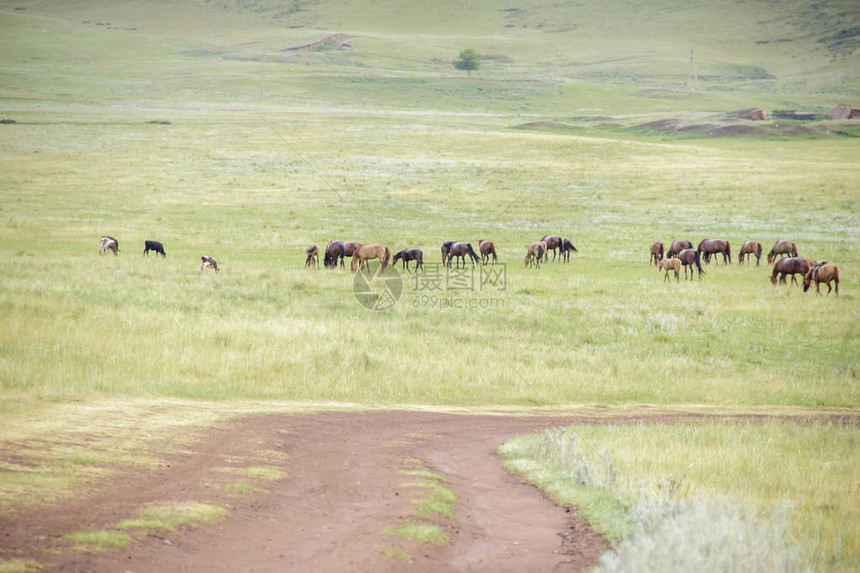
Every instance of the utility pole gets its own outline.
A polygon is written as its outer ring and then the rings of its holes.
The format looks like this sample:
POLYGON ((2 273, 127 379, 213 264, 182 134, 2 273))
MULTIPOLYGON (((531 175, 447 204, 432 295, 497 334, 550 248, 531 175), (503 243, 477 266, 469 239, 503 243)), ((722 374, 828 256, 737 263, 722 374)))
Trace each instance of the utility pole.
POLYGON ((698 91, 698 80, 694 60, 694 49, 692 46, 690 50, 690 55, 688 71, 688 75, 686 87, 687 87, 687 91, 698 91), (692 88, 693 84, 695 84, 695 88, 692 88))

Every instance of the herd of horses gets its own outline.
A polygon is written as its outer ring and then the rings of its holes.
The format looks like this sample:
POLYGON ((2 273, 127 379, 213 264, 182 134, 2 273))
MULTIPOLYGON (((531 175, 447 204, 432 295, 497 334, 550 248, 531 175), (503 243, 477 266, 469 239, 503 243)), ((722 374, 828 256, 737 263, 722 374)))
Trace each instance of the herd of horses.
MULTIPOLYGON (((423 270, 423 251, 416 248, 401 250, 391 255, 391 250, 386 246, 381 244, 365 245, 357 241, 347 241, 333 240, 328 243, 323 251, 323 266, 328 269, 345 268, 344 259, 351 258, 351 271, 364 270, 369 260, 378 259, 383 269, 390 264, 401 262, 405 271, 414 272, 409 268, 410 262, 415 262, 415 271, 423 270)), ((448 240, 441 244, 441 261, 444 266, 460 268, 460 263, 465 268, 467 263, 494 264, 499 260, 494 241, 479 239, 477 252, 471 243, 448 240)), ((551 250, 553 254, 553 262, 557 257, 565 262, 569 262, 570 252, 579 252, 569 238, 548 235, 543 237, 540 242, 529 243, 525 261, 527 266, 540 266, 541 258, 545 263, 551 250)), ((320 248, 315 242, 306 248, 305 268, 318 267, 320 248)))
MULTIPOLYGON (((723 265, 731 264, 731 247, 729 241, 721 239, 704 239, 694 250, 693 243, 687 240, 674 240, 666 252, 664 243, 658 241, 651 244, 649 265, 653 262, 659 271, 665 271, 664 282, 669 280, 669 272, 674 272, 676 281, 680 281, 680 273, 683 268, 686 281, 689 267, 689 277, 691 281, 697 269, 700 279, 705 272, 702 267, 702 261, 709 265, 712 256, 722 255, 723 265)), ((835 283, 836 297, 839 293, 839 268, 831 263, 800 257, 796 244, 786 240, 778 240, 767 254, 767 265, 774 264, 770 279, 773 285, 788 284, 787 277, 791 276, 792 284, 797 284, 797 274, 803 279, 803 291, 807 292, 814 281, 819 296, 821 283, 825 283, 828 288, 828 295, 834 289, 830 283, 835 283)), ((749 263, 754 255, 756 258, 756 266, 760 265, 763 249, 759 241, 745 241, 742 246, 738 258, 739 264, 749 263)))
MULTIPOLYGON (((679 282, 682 267, 686 279, 692 280, 697 270, 700 281, 705 272, 701 262, 708 264, 720 254, 724 265, 731 264, 732 254, 730 242, 722 239, 703 239, 695 249, 689 240, 674 240, 667 251, 664 244, 658 241, 651 244, 649 266, 652 262, 659 271, 665 271, 664 282, 669 280, 671 271, 679 282)), ((787 277, 791 276, 792 284, 797 284, 797 275, 801 276, 806 293, 814 282, 819 296, 821 282, 827 285, 829 295, 834 289, 838 297, 840 280, 839 269, 835 264, 800 257, 796 244, 786 240, 778 240, 767 254, 767 265, 774 264, 770 279, 773 285, 788 284, 787 277)), ((415 271, 423 270, 423 252, 416 248, 399 250, 393 256, 388 246, 380 244, 365 245, 356 241, 330 241, 324 250, 323 265, 329 269, 344 268, 344 258, 351 258, 351 272, 366 271, 369 260, 378 259, 382 270, 390 264, 401 262, 406 271, 413 272, 408 266, 415 261, 415 271)), ((441 244, 441 264, 450 267, 454 262, 459 269, 461 261, 465 269, 467 261, 484 264, 495 263, 498 259, 495 242, 479 239, 477 252, 469 242, 445 241, 441 244)), ((567 263, 571 253, 579 252, 570 239, 548 234, 539 241, 529 243, 525 257, 525 266, 539 268, 542 262, 548 262, 550 250, 554 258, 567 263)), ((749 264, 754 255, 756 266, 760 266, 763 248, 759 241, 745 241, 738 255, 739 264, 749 264)), ((119 241, 112 236, 100 236, 99 254, 119 254, 119 241)), ((317 267, 319 262, 319 246, 312 243, 306 250, 306 267, 317 267)), ((163 244, 159 241, 145 240, 143 254, 147 256, 150 251, 167 258, 163 244)), ((202 255, 200 271, 208 268, 219 271, 216 260, 212 256, 202 255)))

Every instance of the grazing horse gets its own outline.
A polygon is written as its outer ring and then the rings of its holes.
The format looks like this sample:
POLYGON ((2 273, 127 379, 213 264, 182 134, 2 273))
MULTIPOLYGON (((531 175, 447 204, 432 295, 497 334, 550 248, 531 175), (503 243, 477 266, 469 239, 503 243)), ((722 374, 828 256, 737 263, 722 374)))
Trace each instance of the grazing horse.
POLYGON ((710 256, 719 253, 723 255, 724 264, 731 264, 731 249, 729 241, 721 239, 710 240, 712 239, 706 239, 701 241, 696 250, 701 253, 705 262, 710 265, 710 256))
POLYGON ((402 259, 404 268, 409 272, 409 261, 416 261, 416 271, 421 268, 423 271, 423 252, 418 249, 405 249, 393 254, 392 265, 396 265, 397 262, 402 259))
POLYGON ((568 238, 562 239, 562 244, 561 249, 564 262, 569 262, 570 254, 572 252, 579 252, 577 248, 573 245, 572 241, 568 238))
POLYGON ((112 251, 115 256, 118 254, 118 242, 115 238, 108 236, 102 236, 100 239, 100 245, 99 254, 104 255, 108 250, 112 251))
POLYGON ((460 260, 462 260, 465 269, 466 261, 466 257, 470 257, 474 266, 474 262, 480 262, 480 259, 474 250, 471 244, 466 242, 456 242, 451 244, 448 250, 448 266, 450 267, 452 258, 458 258, 457 267, 459 267, 460 260))
POLYGON ((200 270, 202 271, 206 268, 212 268, 215 272, 219 272, 219 268, 215 259, 209 256, 205 255, 201 257, 201 265, 200 270))
POLYGON ((546 250, 544 256, 545 262, 548 258, 548 251, 552 250, 553 254, 553 262, 556 258, 556 250, 558 250, 560 254, 563 254, 563 250, 562 247, 563 243, 563 239, 559 236, 545 236, 539 241, 546 244, 546 250))
POLYGON ((688 240, 674 240, 671 245, 667 255, 670 258, 677 257, 682 250, 694 248, 692 242, 688 240))
POLYGON ((775 260, 777 255, 781 255, 781 259, 787 257, 799 257, 798 250, 794 242, 783 240, 778 240, 774 245, 774 246, 769 252, 767 256, 767 263, 772 264, 775 260))
POLYGON ((340 267, 344 266, 345 249, 343 241, 330 241, 325 248, 324 257, 324 268, 336 269, 338 265, 338 259, 340 262, 340 267))
POLYGON ((482 262, 486 265, 489 261, 491 255, 492 257, 494 265, 497 260, 497 255, 494 242, 490 241, 487 241, 483 239, 478 240, 479 245, 479 249, 481 256, 482 262))
POLYGON ((456 241, 449 240, 442 243, 441 245, 442 265, 444 266, 448 263, 450 256, 449 252, 451 247, 456 241))
POLYGON ((791 275, 793 284, 798 284, 797 279, 795 275, 799 274, 803 277, 812 270, 816 263, 814 260, 797 257, 782 258, 774 264, 771 280, 772 284, 777 285, 777 283, 787 285, 787 275, 791 275), (777 281, 777 275, 779 275, 779 280, 777 281))
MULTIPOLYGON (((742 246, 738 258, 739 264, 744 264, 746 255, 755 255, 757 261, 755 266, 760 266, 760 261, 762 254, 763 248, 760 242, 756 241, 745 241, 742 246)), ((750 256, 745 260, 751 259, 751 256, 750 256)))
POLYGON ((391 251, 387 246, 380 244, 374 244, 372 245, 363 245, 356 249, 353 255, 351 263, 351 271, 356 273, 357 267, 364 271, 367 267, 367 261, 371 259, 378 259, 381 263, 381 270, 384 270, 389 263, 391 256, 391 251))
POLYGON ((145 248, 142 255, 148 255, 148 251, 155 251, 156 255, 160 254, 166 259, 166 254, 162 243, 158 241, 150 240, 145 240, 145 248))
POLYGON ((306 250, 306 260, 305 267, 307 268, 312 266, 317 268, 318 264, 319 255, 318 257, 319 250, 318 245, 314 243, 311 243, 306 250))
POLYGON ((691 248, 682 250, 677 256, 684 268, 685 276, 685 281, 687 277, 687 267, 690 266, 690 280, 693 280, 694 265, 698 271, 700 281, 703 275, 705 273, 701 265, 701 253, 698 251, 691 248))
POLYGON ((803 292, 807 292, 813 280, 815 281, 817 294, 821 296, 820 289, 820 283, 825 282, 828 288, 828 296, 832 290, 831 281, 835 281, 835 290, 837 298, 839 294, 839 283, 840 279, 838 267, 834 264, 823 261, 815 266, 804 276, 803 288, 803 292))
POLYGON ((540 269, 540 263, 546 254, 546 244, 543 242, 533 242, 528 245, 527 253, 525 259, 525 266, 530 267, 533 265, 540 269))
POLYGON ((659 269, 659 262, 664 259, 664 254, 665 252, 663 243, 659 241, 652 243, 650 250, 649 267, 652 261, 659 269))
MULTIPOLYGON (((679 281, 679 278, 681 266, 681 261, 677 258, 673 258, 669 259, 662 259, 657 264, 658 271, 665 270, 664 282, 669 281, 669 274, 670 270, 673 270, 677 281, 679 281)), ((686 277, 686 271, 685 273, 685 279, 686 277)))

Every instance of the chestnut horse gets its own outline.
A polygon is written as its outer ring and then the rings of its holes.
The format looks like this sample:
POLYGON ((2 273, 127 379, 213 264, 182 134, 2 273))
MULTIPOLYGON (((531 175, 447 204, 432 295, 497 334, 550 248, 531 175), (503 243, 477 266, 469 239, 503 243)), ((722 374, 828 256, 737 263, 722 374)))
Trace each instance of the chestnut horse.
POLYGON ((306 250, 306 254, 307 254, 305 266, 307 268, 312 266, 314 267, 318 266, 318 251, 319 253, 318 244, 312 243, 306 250))
POLYGON ((546 244, 542 242, 533 242, 528 245, 527 253, 525 259, 525 266, 528 267, 534 265, 538 268, 540 268, 541 259, 545 257, 546 253, 546 244))
POLYGON ((811 259, 807 259, 799 257, 782 258, 774 264, 771 280, 772 284, 777 285, 777 283, 787 285, 787 275, 791 275, 793 284, 798 284, 797 279, 795 275, 800 274, 802 277, 812 270, 816 262, 811 259), (777 281, 777 275, 779 275, 779 280, 777 281))
POLYGON ((692 242, 688 240, 676 240, 672 242, 667 255, 670 258, 677 257, 682 250, 686 249, 694 249, 692 242))
POLYGON ((562 247, 563 243, 563 239, 559 236, 545 236, 539 241, 546 244, 546 250, 544 254, 544 261, 548 260, 548 252, 551 250, 553 253, 553 262, 556 258, 556 249, 563 253, 562 247))
POLYGON ((571 251, 574 252, 579 252, 577 248, 573 245, 572 241, 568 238, 564 238, 562 241, 562 245, 561 250, 564 258, 564 262, 569 262, 570 255, 571 251))
POLYGON ((817 294, 821 296, 820 289, 820 283, 825 282, 828 288, 828 296, 832 290, 831 281, 835 281, 835 290, 837 298, 839 294, 839 283, 840 279, 838 267, 834 264, 824 261, 816 265, 804 276, 803 283, 803 292, 807 292, 810 287, 813 280, 815 281, 817 294))
POLYGON ((403 260, 403 268, 409 272, 409 261, 416 261, 416 271, 419 269, 423 269, 423 252, 418 249, 405 249, 393 254, 392 265, 396 265, 399 260, 403 260))
POLYGON ((719 253, 723 255, 724 264, 731 264, 731 249, 729 241, 721 239, 710 240, 712 239, 706 239, 701 241, 696 250, 701 253, 706 264, 710 264, 710 256, 719 253))
POLYGON ((652 262, 659 268, 659 262, 664 259, 665 251, 663 242, 657 241, 651 245, 650 252, 649 267, 652 262))
POLYGON ((494 242, 490 241, 487 241, 483 239, 478 240, 479 245, 479 249, 481 256, 482 262, 486 265, 489 261, 490 255, 492 257, 494 265, 497 260, 497 255, 494 242))
MULTIPOLYGON (((755 255, 757 260, 756 266, 759 266, 763 248, 760 242, 756 241, 745 241, 742 246, 738 258, 739 264, 744 264, 747 255, 755 255)), ((751 259, 751 256, 746 259, 746 260, 751 259)))
MULTIPOLYGON (((673 258, 669 259, 661 259, 657 264, 658 271, 665 270, 664 282, 669 281, 669 274, 670 270, 673 270, 677 281, 679 281, 679 278, 681 266, 681 261, 677 258, 673 258)), ((685 277, 686 279, 686 272, 685 277)))
POLYGON ((384 270, 389 263, 391 255, 390 249, 386 246, 381 244, 374 244, 372 245, 363 245, 357 248, 353 255, 351 265, 351 271, 356 273, 357 267, 364 271, 367 267, 367 261, 373 259, 378 259, 381 263, 381 270, 384 270))
POLYGON ((702 276, 706 272, 702 269, 701 262, 701 254, 699 251, 689 248, 681 251, 677 256, 684 268, 685 276, 685 281, 687 277, 687 267, 690 266, 690 280, 693 280, 694 266, 698 269, 699 279, 701 280, 702 276))
POLYGON ((767 256, 767 263, 772 264, 775 260, 777 255, 781 255, 781 259, 787 257, 799 257, 798 250, 794 242, 783 240, 778 240, 774 245, 774 246, 769 252, 767 256))

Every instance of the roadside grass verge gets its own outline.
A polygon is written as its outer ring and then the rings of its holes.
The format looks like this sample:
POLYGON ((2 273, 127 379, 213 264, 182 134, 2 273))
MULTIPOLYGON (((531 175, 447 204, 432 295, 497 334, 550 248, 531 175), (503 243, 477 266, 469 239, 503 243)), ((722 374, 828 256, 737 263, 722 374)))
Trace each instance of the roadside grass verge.
POLYGON ((817 423, 801 424, 788 421, 620 426, 577 426, 514 439, 498 449, 508 470, 519 472, 564 504, 580 506, 581 516, 614 542, 614 555, 607 554, 600 564, 607 570, 665 569, 670 562, 704 563, 704 554, 721 555, 731 562, 749 564, 749 570, 772 570, 759 560, 765 554, 788 569, 856 570, 860 561, 860 494, 856 487, 860 465, 856 452, 860 431, 856 427, 817 423), (642 562, 644 554, 657 561, 642 562))
POLYGON ((401 464, 410 469, 401 470, 401 474, 421 479, 404 483, 400 486, 417 490, 418 497, 410 501, 415 507, 414 516, 406 519, 401 525, 384 529, 383 534, 424 543, 442 545, 446 544, 450 538, 443 528, 446 520, 453 517, 458 498, 452 491, 442 484, 446 481, 444 476, 426 469, 422 460, 416 459, 404 459, 401 464))
POLYGON ((72 533, 64 537, 75 544, 74 550, 92 552, 103 552, 114 549, 123 549, 134 540, 155 532, 174 530, 181 527, 193 528, 205 523, 211 523, 223 517, 228 511, 223 508, 206 503, 192 502, 156 502, 145 506, 138 511, 136 517, 98 531, 72 533))

